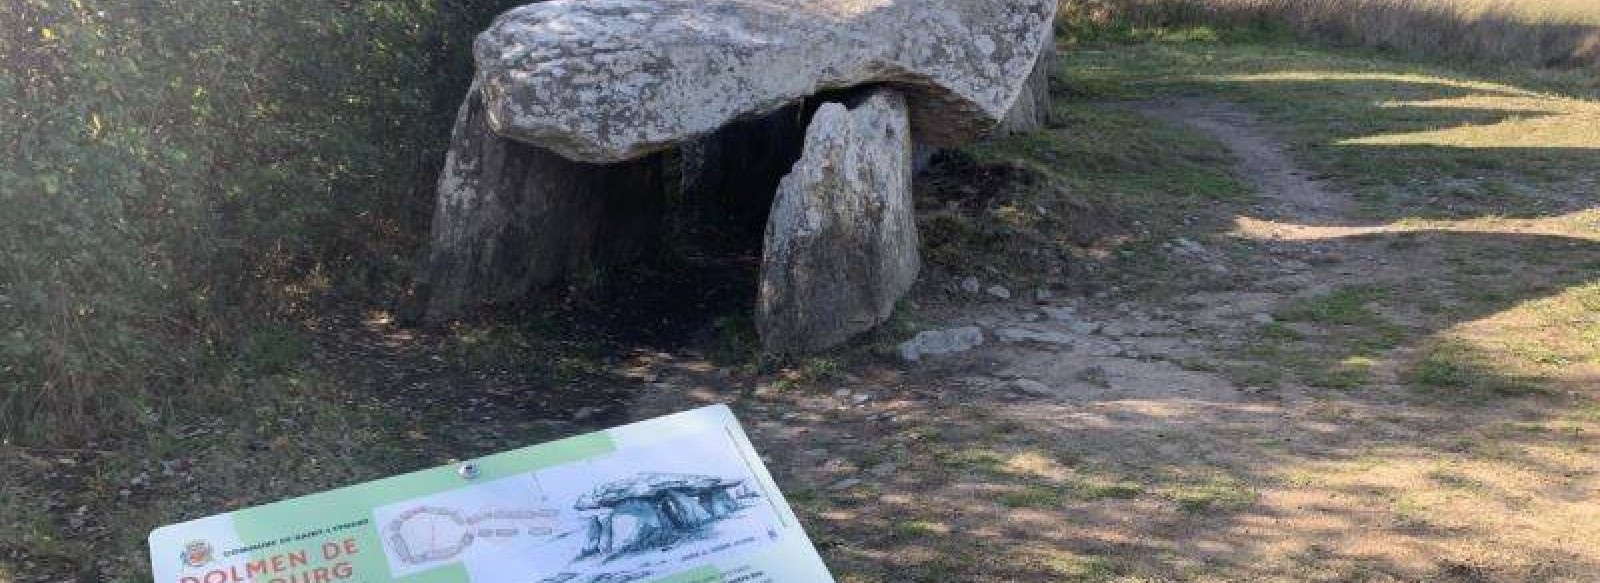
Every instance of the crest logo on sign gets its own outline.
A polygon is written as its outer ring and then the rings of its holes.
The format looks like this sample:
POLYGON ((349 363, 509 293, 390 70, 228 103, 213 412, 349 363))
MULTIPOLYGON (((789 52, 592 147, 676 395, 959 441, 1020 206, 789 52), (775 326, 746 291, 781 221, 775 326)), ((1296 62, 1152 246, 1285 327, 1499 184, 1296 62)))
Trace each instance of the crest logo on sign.
POLYGON ((213 558, 214 551, 212 547, 208 542, 201 540, 196 540, 186 543, 180 557, 183 564, 192 568, 198 568, 207 565, 213 558))

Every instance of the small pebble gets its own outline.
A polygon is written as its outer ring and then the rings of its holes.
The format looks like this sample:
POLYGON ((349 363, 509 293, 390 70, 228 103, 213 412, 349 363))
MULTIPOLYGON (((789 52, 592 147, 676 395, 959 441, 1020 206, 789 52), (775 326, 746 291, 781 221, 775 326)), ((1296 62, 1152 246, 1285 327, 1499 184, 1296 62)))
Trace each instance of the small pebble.
POLYGON ((832 491, 842 491, 852 488, 861 484, 863 480, 856 478, 847 478, 830 485, 828 489, 832 491))

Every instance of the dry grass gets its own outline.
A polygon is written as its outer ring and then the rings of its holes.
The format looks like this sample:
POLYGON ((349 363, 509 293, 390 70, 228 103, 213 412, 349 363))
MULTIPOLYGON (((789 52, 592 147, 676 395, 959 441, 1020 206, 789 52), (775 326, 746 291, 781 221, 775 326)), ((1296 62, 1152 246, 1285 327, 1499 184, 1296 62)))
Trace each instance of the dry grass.
POLYGON ((1423 0, 1423 4, 1433 4, 1464 11, 1473 15, 1495 12, 1517 16, 1532 22, 1580 23, 1600 24, 1600 4, 1589 0, 1423 0))
POLYGON ((1475 61, 1545 67, 1600 67, 1600 3, 1581 0, 1077 0, 1064 0, 1064 15, 1102 24, 1119 19, 1136 26, 1165 26, 1202 23, 1286 29, 1303 36, 1356 44, 1370 48, 1475 61))

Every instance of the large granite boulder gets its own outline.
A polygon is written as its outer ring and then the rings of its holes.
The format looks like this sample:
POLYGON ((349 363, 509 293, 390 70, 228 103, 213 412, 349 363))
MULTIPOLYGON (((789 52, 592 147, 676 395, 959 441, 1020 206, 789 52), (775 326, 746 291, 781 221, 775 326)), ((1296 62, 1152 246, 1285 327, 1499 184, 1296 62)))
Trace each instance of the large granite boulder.
POLYGON ((934 145, 954 144, 980 134, 1006 118, 1033 70, 1050 29, 1057 0, 554 0, 513 9, 499 17, 475 44, 475 57, 490 125, 501 136, 539 145, 578 162, 616 162, 631 159, 710 133, 734 120, 765 114, 820 92, 890 82, 906 93, 918 139, 934 145))
POLYGON ((806 134, 804 151, 792 171, 780 183, 767 224, 756 322, 764 349, 776 353, 800 353, 833 346, 882 322, 891 315, 895 302, 909 290, 920 266, 912 200, 912 143, 905 97, 891 89, 875 89, 847 103, 824 103, 815 113, 806 134))

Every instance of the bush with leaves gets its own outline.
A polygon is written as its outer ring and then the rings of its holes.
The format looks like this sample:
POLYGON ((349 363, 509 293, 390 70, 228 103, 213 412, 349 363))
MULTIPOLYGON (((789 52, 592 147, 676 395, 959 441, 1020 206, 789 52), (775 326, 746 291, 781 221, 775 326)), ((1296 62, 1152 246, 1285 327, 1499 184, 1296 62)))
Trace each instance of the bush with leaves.
POLYGON ((502 0, 282 0, 271 2, 12 0, 0 9, 0 120, 0 313, 0 439, 60 443, 90 439, 155 421, 205 397, 207 379, 227 372, 235 350, 255 330, 347 293, 379 298, 400 284, 432 207, 432 189, 454 113, 471 71, 470 42, 492 17, 517 2, 502 0))

